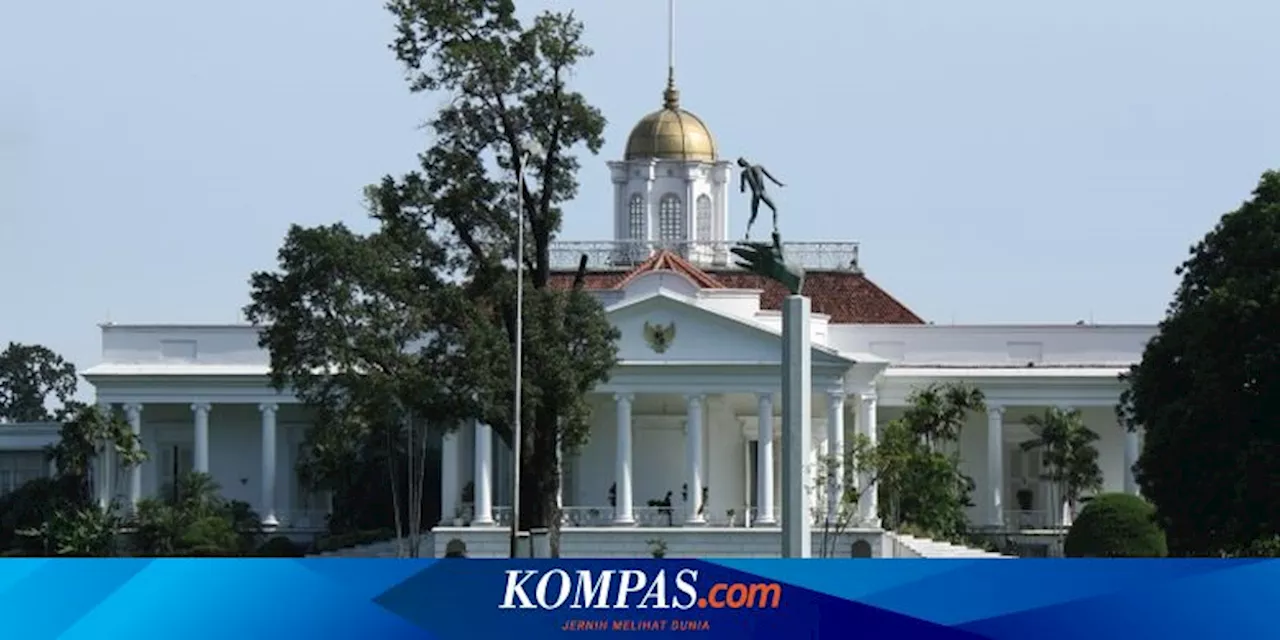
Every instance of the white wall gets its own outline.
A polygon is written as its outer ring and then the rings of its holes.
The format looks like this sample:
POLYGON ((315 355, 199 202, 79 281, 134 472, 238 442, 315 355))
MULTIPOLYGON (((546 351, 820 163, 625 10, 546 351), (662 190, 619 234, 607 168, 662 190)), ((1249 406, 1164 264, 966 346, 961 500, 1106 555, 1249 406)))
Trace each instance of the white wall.
MULTIPOLYGON (((209 473, 220 486, 223 497, 246 502, 260 511, 262 492, 262 461, 261 418, 257 407, 248 405, 214 404, 209 414, 209 473)), ((161 487, 160 448, 176 445, 194 450, 194 430, 192 413, 188 405, 145 405, 142 414, 142 431, 143 447, 150 453, 150 459, 142 465, 142 489, 144 497, 154 497, 161 487)), ((294 463, 307 426, 300 408, 288 406, 281 409, 277 422, 277 470, 275 506, 283 517, 285 509, 301 509, 304 496, 294 471, 294 463)), ((124 500, 128 492, 128 473, 117 473, 114 495, 124 500)))
POLYGON ((780 355, 779 338, 765 331, 744 325, 731 318, 711 312, 694 309, 679 301, 663 297, 654 297, 611 312, 611 320, 621 335, 618 346, 620 361, 649 360, 663 361, 768 363, 777 361, 780 355), (666 327, 674 323, 676 332, 667 350, 660 354, 655 353, 645 340, 645 323, 666 327))
POLYGON ((257 345, 258 331, 249 325, 104 325, 102 329, 103 363, 120 364, 166 363, 187 364, 198 362, 204 364, 245 364, 264 365, 269 363, 268 353, 257 345))
POLYGON ((843 351, 874 354, 896 365, 950 365, 969 366, 984 365, 1025 366, 1030 362, 1040 365, 1125 366, 1140 361, 1145 344, 1156 333, 1154 325, 994 325, 970 326, 914 325, 831 325, 828 329, 830 345, 843 351))

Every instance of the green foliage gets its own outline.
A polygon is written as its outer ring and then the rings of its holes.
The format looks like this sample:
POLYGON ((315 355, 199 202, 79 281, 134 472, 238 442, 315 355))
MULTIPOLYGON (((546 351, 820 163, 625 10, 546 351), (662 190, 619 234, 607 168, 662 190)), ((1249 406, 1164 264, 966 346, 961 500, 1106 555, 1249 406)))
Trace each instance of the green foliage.
POLYGON ((818 461, 811 494, 811 513, 819 525, 820 532, 818 557, 834 557, 838 552, 837 548, 842 533, 850 527, 858 525, 858 505, 866 491, 874 490, 875 482, 886 465, 883 450, 872 445, 869 436, 859 432, 846 442, 843 454, 822 456, 818 461), (832 481, 838 474, 841 478, 841 493, 836 500, 834 512, 828 497, 832 481), (869 477, 872 481, 860 486, 860 477, 869 477))
POLYGON ((576 195, 579 164, 572 151, 580 147, 597 153, 603 144, 604 116, 567 85, 577 65, 592 53, 583 42, 583 25, 570 14, 547 12, 522 25, 511 0, 391 0, 388 6, 399 22, 399 36, 392 47, 408 71, 412 90, 449 93, 452 101, 430 123, 437 143, 422 155, 422 170, 378 190, 389 209, 449 232, 449 255, 467 277, 465 288, 476 303, 467 335, 473 363, 487 363, 487 370, 471 365, 482 418, 509 441, 513 432, 509 404, 515 334, 514 283, 511 272, 518 223, 527 229, 524 255, 530 269, 524 319, 521 528, 551 526, 554 545, 559 521, 555 516, 560 450, 572 452, 586 441, 589 429, 586 393, 606 379, 616 362, 616 334, 595 298, 577 289, 565 293, 549 289, 551 266, 549 247, 562 222, 561 204, 576 195), (536 141, 542 154, 522 154, 525 141, 536 141), (524 176, 514 200, 514 173, 524 176), (412 202, 400 198, 414 193, 412 202))
POLYGON ((20 533, 40 542, 43 548, 43 556, 101 557, 115 556, 116 551, 116 541, 121 522, 112 509, 103 509, 95 504, 77 509, 67 508, 53 512, 52 516, 38 528, 20 533))
POLYGON ((986 409, 983 394, 974 386, 962 384, 933 384, 912 392, 902 417, 889 423, 881 432, 876 457, 881 514, 886 526, 892 529, 912 529, 935 539, 952 540, 963 538, 967 528, 966 508, 973 506, 970 497, 974 488, 973 480, 961 472, 959 452, 944 452, 944 446, 957 441, 969 415, 986 409))
POLYGON ((1280 534, 1256 539, 1241 551, 1234 555, 1237 557, 1264 557, 1269 558, 1280 557, 1280 534))
POLYGON ((33 480, 0 499, 0 548, 18 547, 32 555, 109 555, 114 553, 114 539, 120 523, 113 514, 114 508, 104 511, 92 502, 90 475, 94 462, 108 445, 117 454, 121 468, 127 468, 145 459, 139 440, 122 421, 101 412, 97 407, 70 402, 65 405, 65 421, 60 430, 60 439, 47 451, 57 467, 57 477, 33 480))
POLYGON ((1154 508, 1140 497, 1119 493, 1099 494, 1088 502, 1070 528, 1064 543, 1064 554, 1068 557, 1165 557, 1168 553, 1165 535, 1156 522, 1154 508))
MULTIPOLYGON (((382 450, 391 464, 414 466, 418 429, 448 430, 471 418, 489 424, 509 443, 515 431, 512 416, 516 322, 514 270, 518 229, 525 228, 526 291, 523 310, 522 527, 551 526, 555 543, 559 451, 581 447, 589 434, 587 393, 607 377, 616 362, 616 334, 595 298, 584 292, 551 290, 550 243, 560 228, 562 204, 577 192, 575 149, 600 150, 605 120, 568 82, 577 64, 591 53, 582 41, 583 26, 569 14, 544 13, 523 24, 510 0, 391 0, 387 5, 398 24, 392 50, 406 68, 412 90, 448 94, 448 102, 429 122, 435 143, 420 156, 421 168, 400 178, 387 177, 366 191, 377 230, 362 236, 341 225, 291 229, 279 254, 279 271, 253 274, 248 318, 264 327, 261 344, 270 351, 273 384, 291 389, 318 412, 305 465, 308 483, 320 489, 342 484, 351 464, 367 464, 382 450), (521 151, 530 139, 544 150, 535 156, 521 151)), ((406 488, 390 473, 392 491, 414 504, 421 473, 409 473, 406 488)))
POLYGON ((204 548, 215 548, 229 551, 228 555, 233 555, 242 550, 240 535, 235 529, 230 518, 219 515, 213 515, 200 518, 189 524, 181 533, 179 548, 185 549, 204 548))
POLYGON ((120 523, 113 506, 105 510, 93 503, 90 491, 93 462, 109 448, 116 454, 119 469, 129 469, 147 458, 139 440, 124 421, 99 409, 72 400, 77 384, 76 372, 72 365, 45 347, 10 344, 0 356, 0 421, 61 421, 59 440, 46 451, 58 470, 54 478, 33 480, 0 500, 0 549, 16 549, 25 555, 104 556, 114 554, 120 523), (52 412, 45 406, 52 403, 56 407, 52 412))
POLYGON ((78 482, 80 495, 79 500, 87 504, 90 500, 90 477, 95 461, 108 449, 114 454, 118 471, 127 470, 145 461, 147 457, 139 436, 133 433, 128 423, 116 415, 103 412, 98 406, 72 403, 68 406, 67 416, 60 429, 58 441, 50 446, 47 453, 54 462, 60 476, 74 479, 78 482))
POLYGON ((5 350, 0 353, 0 422, 49 422, 59 419, 75 394, 78 382, 74 366, 47 347, 10 342, 5 350), (56 401, 56 407, 51 411, 47 406, 50 400, 56 401))
POLYGON ((57 477, 53 478, 40 478, 27 482, 12 492, 0 497, 0 549, 22 548, 29 552, 37 554, 44 552, 45 542, 41 537, 20 536, 18 532, 39 530, 52 520, 57 513, 74 511, 86 506, 81 499, 82 489, 78 478, 57 477))
POLYGON ((134 544, 138 555, 155 557, 189 555, 241 556, 254 549, 261 531, 260 521, 246 503, 221 498, 218 485, 206 474, 192 473, 179 477, 176 494, 163 499, 148 499, 140 502, 133 518, 134 544))
POLYGON ((1144 496, 1153 502, 1174 554, 1215 556, 1280 531, 1280 456, 1280 321, 1280 212, 1280 171, 1264 172, 1252 198, 1221 218, 1216 227, 1191 249, 1191 257, 1176 271, 1183 279, 1156 336, 1147 343, 1141 362, 1126 375, 1129 387, 1121 401, 1120 412, 1131 428, 1145 429, 1145 443, 1135 471, 1144 496))
POLYGON ((1102 489, 1103 475, 1098 462, 1098 452, 1094 444, 1100 437, 1085 425, 1080 411, 1076 409, 1049 408, 1041 415, 1030 415, 1023 422, 1030 427, 1036 438, 1022 444, 1023 450, 1042 450, 1047 479, 1059 488, 1059 496, 1074 506, 1078 503, 1083 493, 1102 489))

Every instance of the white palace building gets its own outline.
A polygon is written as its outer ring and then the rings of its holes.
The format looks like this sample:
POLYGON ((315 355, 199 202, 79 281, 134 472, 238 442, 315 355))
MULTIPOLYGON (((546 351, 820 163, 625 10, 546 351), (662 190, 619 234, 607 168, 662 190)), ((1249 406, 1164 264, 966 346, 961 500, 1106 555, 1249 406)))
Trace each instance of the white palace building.
MULTIPOLYGON (((569 286, 580 255, 588 255, 587 288, 595 293, 620 331, 620 364, 591 398, 595 410, 590 442, 563 465, 564 554, 648 556, 650 545, 669 546, 671 555, 767 555, 778 550, 781 485, 779 435, 781 287, 732 266, 729 201, 736 177, 702 120, 680 107, 674 87, 668 86, 663 108, 646 116, 630 132, 624 158, 612 163, 614 240, 599 242, 560 242, 555 248, 557 286, 569 286)), ((1155 326, 1043 325, 940 326, 926 322, 871 281, 859 266, 856 243, 824 241, 784 245, 788 259, 804 264, 812 310, 813 456, 839 451, 856 432, 870 435, 900 414, 911 391, 934 382, 970 382, 984 391, 989 408, 961 433, 961 457, 977 488, 970 516, 974 525, 1011 532, 1053 529, 1065 515, 1041 476, 1038 454, 1019 447, 1034 436, 1022 420, 1051 406, 1077 407, 1097 434, 1106 491, 1137 492, 1131 469, 1139 449, 1138 437, 1121 428, 1113 411, 1123 387, 1117 376, 1138 359, 1155 326)), ((229 498, 247 501, 281 531, 308 532, 322 528, 329 502, 302 489, 292 469, 307 426, 305 408, 267 385, 268 355, 258 347, 255 327, 244 325, 107 325, 102 327, 102 361, 85 372, 99 402, 125 415, 151 454, 150 462, 123 474, 103 469, 100 498, 133 501, 155 494, 186 469, 211 473, 229 498)), ((510 512, 512 456, 488 426, 476 423, 440 442, 440 523, 435 532, 436 548, 452 537, 465 540, 473 555, 505 555, 510 512)), ((0 428, 0 491, 46 470, 39 449, 57 436, 53 426, 11 426, 0 428)), ((879 555, 894 555, 879 525, 874 491, 869 493, 844 541, 867 540, 879 555)))

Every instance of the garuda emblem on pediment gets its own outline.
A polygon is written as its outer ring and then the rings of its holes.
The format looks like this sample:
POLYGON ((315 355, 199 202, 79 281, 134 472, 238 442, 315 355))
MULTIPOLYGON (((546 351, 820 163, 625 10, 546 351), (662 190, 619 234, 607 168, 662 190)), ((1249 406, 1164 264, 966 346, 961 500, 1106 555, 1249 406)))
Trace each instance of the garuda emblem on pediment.
POLYGON ((649 347, 656 353, 664 353, 670 346, 676 334, 676 326, 674 322, 671 322, 666 325, 650 323, 646 321, 643 328, 644 334, 644 338, 649 347))

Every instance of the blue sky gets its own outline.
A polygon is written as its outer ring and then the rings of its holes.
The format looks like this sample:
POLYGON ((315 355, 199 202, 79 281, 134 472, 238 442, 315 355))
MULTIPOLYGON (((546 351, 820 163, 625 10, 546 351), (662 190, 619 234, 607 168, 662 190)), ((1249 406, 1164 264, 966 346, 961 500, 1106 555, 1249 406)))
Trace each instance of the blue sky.
MULTIPOLYGON (((1280 166, 1280 84, 1275 82, 1280 4, 1274 0, 1080 0, 1067 4, 1001 0, 803 0, 677 0, 677 76, 684 106, 706 119, 726 157, 748 156, 769 166, 789 186, 778 194, 788 239, 860 240, 867 275, 926 318, 941 324, 1007 322, 1154 322, 1161 317, 1176 282, 1173 269, 1219 216, 1246 199, 1263 169, 1280 166)), ((0 260, 5 303, 0 308, 0 339, 47 344, 85 368, 99 360, 98 322, 233 322, 239 319, 250 271, 270 267, 287 225, 361 220, 361 187, 385 174, 407 171, 429 139, 419 126, 440 102, 440 96, 411 96, 387 45, 393 33, 390 18, 376 2, 278 0, 201 3, 145 0, 111 3, 69 0, 0 4, 0 260)), ((570 206, 562 239, 609 238, 611 185, 604 161, 619 157, 630 125, 659 105, 666 68, 665 0, 520 0, 525 14, 550 7, 576 10, 597 53, 578 73, 575 85, 611 119, 602 156, 584 159, 581 196, 570 206)), ((742 228, 745 200, 733 201, 733 229, 742 228)))

